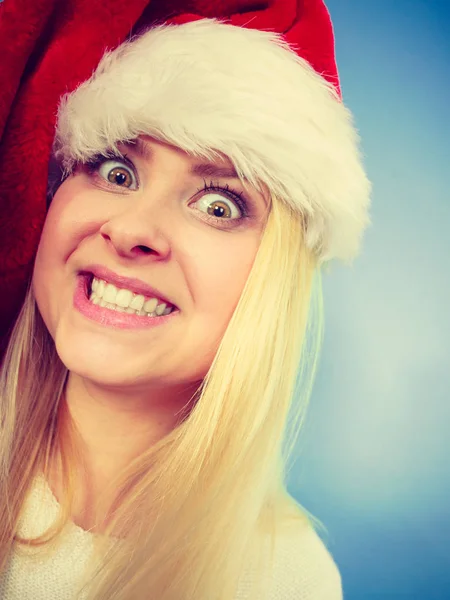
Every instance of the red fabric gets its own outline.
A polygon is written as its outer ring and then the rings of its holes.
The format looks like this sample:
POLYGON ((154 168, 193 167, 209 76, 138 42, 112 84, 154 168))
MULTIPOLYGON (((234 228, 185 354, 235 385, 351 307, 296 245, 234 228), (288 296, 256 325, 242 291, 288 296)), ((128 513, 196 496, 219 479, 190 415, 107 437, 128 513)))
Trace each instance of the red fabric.
POLYGON ((106 48, 114 48, 125 40, 131 32, 156 21, 166 21, 179 24, 205 17, 217 17, 238 26, 275 31, 284 34, 285 38, 314 68, 340 90, 334 56, 334 43, 330 19, 322 0, 232 0, 216 2, 205 0, 82 0, 5 0, 0 5, 0 38, 1 42, 0 83, 0 338, 3 342, 0 352, 4 349, 7 335, 22 303, 46 214, 46 193, 48 165, 54 133, 57 105, 62 94, 73 90, 92 73, 106 48))

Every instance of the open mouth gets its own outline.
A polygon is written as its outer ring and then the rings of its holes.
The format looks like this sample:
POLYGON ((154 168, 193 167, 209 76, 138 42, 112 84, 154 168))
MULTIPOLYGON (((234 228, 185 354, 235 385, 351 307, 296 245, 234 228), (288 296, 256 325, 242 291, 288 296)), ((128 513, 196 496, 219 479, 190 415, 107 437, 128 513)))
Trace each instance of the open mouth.
POLYGON ((146 296, 125 288, 120 288, 108 281, 97 278, 91 273, 83 273, 85 291, 88 301, 93 304, 105 308, 119 312, 149 317, 159 317, 168 315, 173 312, 178 311, 177 307, 158 298, 146 296))

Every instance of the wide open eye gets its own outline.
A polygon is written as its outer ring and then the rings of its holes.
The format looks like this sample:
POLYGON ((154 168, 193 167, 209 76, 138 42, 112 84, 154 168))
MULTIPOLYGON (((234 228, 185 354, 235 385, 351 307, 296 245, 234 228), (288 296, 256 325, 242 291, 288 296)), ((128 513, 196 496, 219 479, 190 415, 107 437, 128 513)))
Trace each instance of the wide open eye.
POLYGON ((119 159, 104 159, 101 163, 96 165, 99 175, 112 184, 129 189, 137 189, 138 187, 136 177, 132 169, 124 162, 119 159))
POLYGON ((225 187, 221 186, 219 182, 215 183, 211 181, 209 185, 204 180, 204 188, 197 191, 204 192, 199 199, 193 204, 200 204, 202 211, 206 213, 206 219, 211 221, 220 226, 230 227, 242 224, 245 219, 249 217, 249 211, 248 202, 243 193, 230 188, 228 184, 225 187))
POLYGON ((242 216, 242 211, 238 206, 236 201, 226 198, 222 195, 213 192, 211 193, 206 193, 197 201, 195 203, 200 210, 204 208, 208 214, 217 219, 224 220, 229 220, 240 219, 242 216))

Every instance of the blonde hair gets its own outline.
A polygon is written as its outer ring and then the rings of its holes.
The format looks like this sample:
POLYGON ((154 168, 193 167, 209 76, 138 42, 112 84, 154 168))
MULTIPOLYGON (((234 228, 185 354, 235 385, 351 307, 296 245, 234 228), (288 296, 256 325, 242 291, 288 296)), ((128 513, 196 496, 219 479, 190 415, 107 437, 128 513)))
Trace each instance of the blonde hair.
MULTIPOLYGON (((174 430, 130 464, 114 483, 117 494, 116 509, 102 537, 95 537, 100 569, 85 574, 89 600, 126 600, 149 597, 164 600, 232 600, 245 573, 254 573, 253 599, 264 599, 265 577, 269 575, 275 537, 286 528, 299 524, 299 536, 303 528, 320 524, 288 494, 286 483, 288 464, 299 434, 311 392, 322 340, 323 322, 321 276, 316 257, 305 246, 305 218, 285 203, 272 197, 269 215, 250 275, 207 375, 194 396, 189 411, 174 430)), ((7 349, 0 380, 1 417, 0 460, 0 570, 4 570, 14 542, 38 546, 58 537, 70 517, 77 457, 74 432, 60 402, 68 373, 56 353, 54 345, 39 313, 30 287, 7 349), (17 534, 18 519, 27 493, 38 470, 47 471, 51 453, 60 452, 66 495, 61 501, 60 520, 39 538, 23 541, 17 534)))

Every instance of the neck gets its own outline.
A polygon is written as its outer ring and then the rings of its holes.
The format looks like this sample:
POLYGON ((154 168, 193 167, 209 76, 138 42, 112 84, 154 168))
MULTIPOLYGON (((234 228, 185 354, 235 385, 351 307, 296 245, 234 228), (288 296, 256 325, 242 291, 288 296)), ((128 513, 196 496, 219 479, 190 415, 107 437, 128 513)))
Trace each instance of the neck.
MULTIPOLYGON (((75 449, 82 463, 76 471, 78 481, 76 486, 72 518, 75 523, 81 527, 100 532, 107 517, 97 515, 95 506, 100 497, 105 501, 105 493, 112 499, 115 490, 106 491, 115 477, 127 467, 131 461, 139 456, 173 430, 180 421, 183 413, 182 409, 188 403, 198 384, 183 387, 145 390, 108 389, 70 373, 62 401, 66 403, 67 415, 76 428, 75 449)), ((50 485, 57 499, 61 502, 63 492, 61 470, 54 464, 51 470, 50 485)))

